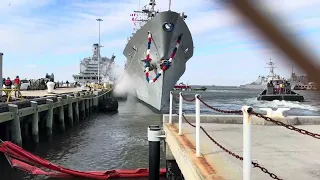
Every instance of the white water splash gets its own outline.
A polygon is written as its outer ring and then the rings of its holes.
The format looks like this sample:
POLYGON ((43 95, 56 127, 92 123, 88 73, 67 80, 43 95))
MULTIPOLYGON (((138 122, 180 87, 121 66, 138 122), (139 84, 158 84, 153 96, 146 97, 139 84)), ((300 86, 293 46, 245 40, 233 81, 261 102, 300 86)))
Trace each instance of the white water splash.
POLYGON ((135 83, 125 71, 123 71, 121 76, 118 81, 117 83, 116 81, 115 87, 113 91, 113 92, 115 96, 119 96, 134 95, 135 97, 135 89, 137 85, 137 83, 135 83))
POLYGON ((311 105, 305 104, 300 102, 286 101, 281 101, 277 100, 271 101, 259 101, 254 98, 250 98, 245 100, 245 103, 253 107, 266 108, 271 108, 275 109, 279 108, 304 109, 312 111, 319 111, 319 108, 311 105))

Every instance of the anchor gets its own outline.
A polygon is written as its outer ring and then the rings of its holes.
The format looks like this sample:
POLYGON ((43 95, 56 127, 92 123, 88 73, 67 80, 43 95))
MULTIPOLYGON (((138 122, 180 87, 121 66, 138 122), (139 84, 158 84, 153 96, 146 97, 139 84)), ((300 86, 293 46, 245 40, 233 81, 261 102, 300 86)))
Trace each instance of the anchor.
POLYGON ((150 83, 156 82, 159 77, 169 68, 170 68, 172 60, 173 60, 178 49, 179 48, 181 39, 183 34, 180 35, 177 40, 176 45, 169 59, 163 59, 162 63, 160 63, 160 67, 161 67, 160 71, 157 73, 156 77, 151 80, 149 78, 149 71, 156 69, 156 67, 150 63, 151 61, 150 54, 150 50, 152 38, 152 36, 150 32, 148 32, 148 41, 147 48, 146 59, 145 60, 141 60, 145 62, 145 70, 144 70, 146 77, 147 82, 150 83))

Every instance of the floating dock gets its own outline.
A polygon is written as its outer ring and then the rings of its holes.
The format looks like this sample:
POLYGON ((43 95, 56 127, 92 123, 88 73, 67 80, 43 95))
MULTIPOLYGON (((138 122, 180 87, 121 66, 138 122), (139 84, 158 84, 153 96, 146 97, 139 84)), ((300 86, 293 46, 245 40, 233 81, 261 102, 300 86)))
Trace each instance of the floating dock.
POLYGON ((75 124, 91 115, 93 112, 97 111, 100 103, 110 96, 109 90, 90 91, 82 90, 78 88, 63 88, 61 89, 55 89, 53 94, 48 94, 47 91, 21 91, 22 95, 26 97, 30 96, 34 97, 36 96, 40 98, 32 99, 25 99, 21 101, 17 101, 6 103, 0 103, 0 135, 3 140, 11 141, 20 146, 22 145, 23 137, 31 137, 34 142, 39 143, 39 133, 49 139, 52 137, 53 131, 56 128, 63 132, 67 127, 71 127, 75 124))

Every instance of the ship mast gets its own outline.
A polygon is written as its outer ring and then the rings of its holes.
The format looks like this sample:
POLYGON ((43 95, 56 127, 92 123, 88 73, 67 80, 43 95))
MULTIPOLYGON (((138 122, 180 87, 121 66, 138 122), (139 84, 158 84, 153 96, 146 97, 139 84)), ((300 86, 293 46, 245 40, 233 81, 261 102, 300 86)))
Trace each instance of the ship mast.
POLYGON ((274 77, 275 76, 274 69, 277 68, 273 65, 275 65, 274 61, 273 63, 270 57, 270 61, 266 64, 270 66, 269 67, 265 67, 265 68, 269 68, 270 69, 269 73, 269 77, 270 76, 274 77))
POLYGON ((148 21, 155 16, 158 12, 155 11, 155 9, 156 1, 154 0, 150 0, 148 6, 149 4, 150 8, 147 8, 147 5, 143 6, 142 10, 135 10, 134 13, 138 15, 136 16, 140 18, 135 18, 135 22, 138 22, 140 27, 142 26, 148 21))
POLYGON ((154 12, 154 8, 156 4, 155 5, 155 0, 150 0, 149 6, 150 4, 151 8, 151 12, 154 12))

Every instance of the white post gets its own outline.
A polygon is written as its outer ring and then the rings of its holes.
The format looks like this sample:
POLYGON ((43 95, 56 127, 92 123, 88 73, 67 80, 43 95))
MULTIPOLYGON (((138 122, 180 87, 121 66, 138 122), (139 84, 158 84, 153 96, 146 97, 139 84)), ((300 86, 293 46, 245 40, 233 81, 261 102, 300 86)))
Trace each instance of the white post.
POLYGON ((182 135, 182 109, 183 103, 182 92, 180 92, 179 95, 179 133, 177 134, 182 135))
POLYGON ((251 164, 252 160, 251 155, 251 139, 252 127, 251 114, 248 112, 252 111, 252 108, 248 106, 244 106, 242 107, 243 117, 243 180, 251 180, 251 170, 252 166, 251 164))
POLYGON ((195 100, 196 104, 195 102, 196 110, 196 156, 200 157, 201 156, 200 151, 200 102, 199 97, 201 96, 197 94, 195 95, 196 101, 195 100))
POLYGON ((172 124, 172 112, 173 98, 173 94, 171 90, 170 93, 170 98, 169 113, 169 123, 172 124))

